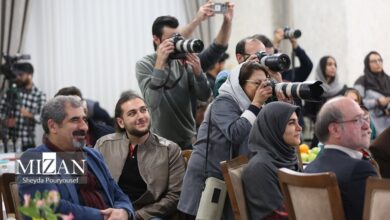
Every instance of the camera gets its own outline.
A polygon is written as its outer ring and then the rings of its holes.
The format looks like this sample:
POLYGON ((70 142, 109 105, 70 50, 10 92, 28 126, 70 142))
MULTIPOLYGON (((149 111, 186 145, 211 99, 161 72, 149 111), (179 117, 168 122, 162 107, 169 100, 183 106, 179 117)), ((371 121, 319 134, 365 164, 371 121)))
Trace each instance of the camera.
POLYGON ((227 12, 228 8, 228 3, 215 3, 212 5, 214 13, 223 14, 225 14, 227 12))
POLYGON ((175 33, 172 38, 171 38, 175 48, 174 52, 169 55, 169 59, 181 59, 185 57, 187 52, 188 53, 198 53, 202 51, 204 47, 204 46, 203 42, 199 39, 185 39, 179 34, 175 33))
POLYGON ((276 97, 276 92, 282 91, 285 96, 291 98, 295 99, 299 99, 311 101, 320 101, 324 92, 324 90, 321 85, 322 83, 321 81, 309 82, 286 82, 278 83, 273 80, 270 80, 269 82, 273 92, 273 97, 276 97))
POLYGON ((284 39, 297 38, 299 38, 301 35, 301 31, 298 29, 294 29, 287 27, 285 27, 284 30, 284 39))
POLYGON ((270 70, 280 72, 278 71, 283 71, 287 70, 290 66, 291 61, 288 55, 280 53, 269 55, 265 52, 263 51, 259 51, 261 52, 256 52, 256 55, 260 63, 268 67, 270 70))
POLYGON ((3 74, 6 80, 12 80, 16 78, 16 76, 12 70, 12 65, 18 61, 24 59, 30 59, 30 55, 26 54, 17 54, 13 56, 3 53, 2 55, 5 61, 5 63, 0 66, 0 74, 3 74))

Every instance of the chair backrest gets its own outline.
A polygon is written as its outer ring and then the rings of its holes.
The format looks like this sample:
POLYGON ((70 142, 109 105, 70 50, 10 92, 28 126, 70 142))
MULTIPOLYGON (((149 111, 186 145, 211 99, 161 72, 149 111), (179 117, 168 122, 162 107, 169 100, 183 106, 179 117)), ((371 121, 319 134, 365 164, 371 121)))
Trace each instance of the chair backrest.
POLYGON ((15 219, 17 220, 21 220, 23 219, 22 215, 19 211, 20 200, 18 192, 18 187, 16 182, 11 182, 10 185, 11 195, 13 202, 13 204, 15 208, 15 219))
POLYGON ((381 179, 373 177, 369 177, 367 180, 365 195, 365 199, 363 215, 363 220, 378 220, 385 219, 389 218, 390 214, 390 179, 381 179))
POLYGON ((278 172, 279 181, 290 220, 304 220, 308 219, 323 220, 344 220, 345 218, 339 187, 335 174, 333 172, 317 173, 301 173, 285 168, 280 168, 278 172))
POLYGON ((228 193, 231 204, 234 214, 235 220, 245 220, 249 219, 248 216, 244 191, 243 189, 242 178, 241 179, 243 169, 245 168, 248 162, 248 158, 242 155, 231 160, 221 162, 221 167, 228 193))
POLYGON ((185 167, 187 168, 187 165, 192 153, 192 150, 183 150, 182 153, 182 155, 184 159, 185 163, 185 167))
POLYGON ((14 213, 15 213, 15 209, 12 198, 11 194, 10 185, 11 182, 15 182, 16 181, 15 174, 13 173, 4 173, 1 175, 0 182, 1 188, 1 192, 3 196, 5 208, 7 214, 14 213))

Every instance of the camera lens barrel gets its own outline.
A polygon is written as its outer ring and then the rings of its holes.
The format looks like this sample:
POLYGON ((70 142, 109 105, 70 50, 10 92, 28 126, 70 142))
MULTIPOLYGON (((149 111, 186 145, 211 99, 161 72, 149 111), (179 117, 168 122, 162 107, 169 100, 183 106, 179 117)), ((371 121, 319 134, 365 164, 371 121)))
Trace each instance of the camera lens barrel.
POLYGON ((175 47, 176 51, 184 53, 198 53, 202 51, 204 47, 204 45, 202 41, 198 39, 190 39, 186 40, 179 40, 175 43, 175 47))
POLYGON ((270 70, 275 71, 283 71, 287 70, 290 66, 291 62, 289 57, 285 54, 279 53, 271 55, 269 55, 265 52, 264 51, 260 52, 257 52, 256 54, 258 59, 260 63, 268 67, 270 70))
POLYGON ((317 81, 315 82, 310 82, 288 83, 284 82, 280 83, 276 83, 274 87, 275 92, 277 92, 282 91, 286 97, 291 97, 289 98, 308 100, 316 101, 320 101, 324 92, 324 91, 321 85, 322 83, 321 81, 317 81))
POLYGON ((300 30, 298 29, 285 28, 284 31, 284 37, 285 39, 294 38, 299 38, 301 35, 302 34, 300 30))

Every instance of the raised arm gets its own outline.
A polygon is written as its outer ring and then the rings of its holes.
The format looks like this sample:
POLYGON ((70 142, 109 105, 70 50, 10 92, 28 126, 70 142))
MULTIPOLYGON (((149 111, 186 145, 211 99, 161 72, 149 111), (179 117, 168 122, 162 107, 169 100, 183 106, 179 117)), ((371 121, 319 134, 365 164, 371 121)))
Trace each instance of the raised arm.
POLYGON ((180 34, 185 38, 189 38, 201 22, 205 20, 209 17, 214 16, 214 13, 211 6, 212 6, 212 1, 210 0, 200 7, 195 18, 189 23, 185 26, 180 28, 179 31, 180 34))

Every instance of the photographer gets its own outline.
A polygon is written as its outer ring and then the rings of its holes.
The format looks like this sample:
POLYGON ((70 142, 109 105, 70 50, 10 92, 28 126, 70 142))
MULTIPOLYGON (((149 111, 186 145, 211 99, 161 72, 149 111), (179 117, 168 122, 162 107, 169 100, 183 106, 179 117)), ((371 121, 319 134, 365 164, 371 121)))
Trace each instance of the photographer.
POLYGON ((35 124, 40 122, 39 118, 42 107, 46 101, 46 95, 35 86, 32 81, 34 69, 30 63, 14 63, 11 68, 12 72, 16 75, 16 79, 17 89, 11 88, 4 94, 0 102, 0 117, 2 121, 2 125, 8 129, 8 138, 12 140, 15 144, 16 139, 20 139, 22 144, 22 150, 24 151, 35 146, 35 124))
MULTIPOLYGON (((154 47, 155 45, 156 52, 141 59, 136 65, 136 75, 138 83, 147 104, 150 108, 153 123, 152 130, 159 135, 175 142, 184 149, 192 147, 192 140, 195 134, 195 121, 191 109, 191 95, 195 95, 198 100, 205 101, 210 97, 211 93, 206 76, 204 72, 217 62, 219 57, 226 51, 231 29, 234 5, 228 2, 228 8, 227 13, 223 14, 224 18, 221 28, 214 42, 200 54, 186 53, 183 59, 171 59, 170 56, 177 53, 174 46, 173 37, 178 31, 178 21, 175 17, 169 16, 160 16, 154 21, 152 29, 154 47)), ((200 8, 204 12, 197 15, 209 17, 215 15, 210 1, 200 8)))
MULTIPOLYGON (((293 53, 298 57, 300 63, 300 67, 295 67, 286 71, 282 72, 282 77, 284 81, 297 82, 302 82, 306 80, 310 74, 313 67, 313 63, 312 62, 305 52, 299 45, 296 38, 295 38, 291 36, 288 38, 291 44, 293 49, 293 53)), ((279 48, 280 43, 285 37, 284 29, 282 28, 277 28, 274 32, 274 37, 273 42, 274 48, 280 51, 278 48, 279 48)))

